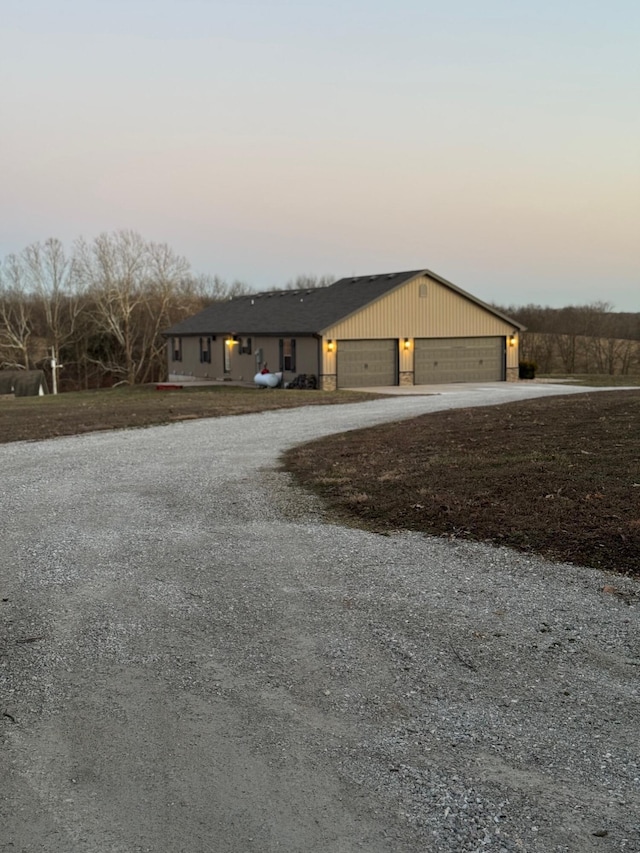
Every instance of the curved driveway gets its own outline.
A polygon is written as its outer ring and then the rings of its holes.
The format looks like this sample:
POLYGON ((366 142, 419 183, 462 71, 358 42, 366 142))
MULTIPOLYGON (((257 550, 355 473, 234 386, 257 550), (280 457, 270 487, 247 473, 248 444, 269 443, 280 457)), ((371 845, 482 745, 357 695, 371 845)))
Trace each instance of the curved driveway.
POLYGON ((314 407, 0 447, 3 532, 0 562, 0 731, 3 735, 0 820, 0 849, 73 853, 311 851, 638 850, 637 686, 633 686, 637 608, 601 594, 602 576, 589 570, 551 567, 540 560, 493 548, 408 534, 383 536, 327 525, 313 499, 294 488, 277 466, 281 450, 319 436, 437 410, 584 390, 554 386, 500 384, 429 396, 392 397, 349 406, 314 407))

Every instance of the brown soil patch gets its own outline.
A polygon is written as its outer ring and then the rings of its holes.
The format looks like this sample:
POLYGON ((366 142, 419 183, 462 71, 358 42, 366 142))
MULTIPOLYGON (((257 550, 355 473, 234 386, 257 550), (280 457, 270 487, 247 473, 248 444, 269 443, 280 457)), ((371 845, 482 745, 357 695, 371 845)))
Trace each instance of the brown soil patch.
POLYGON ((285 463, 301 483, 313 489, 325 500, 333 516, 380 532, 402 529, 487 541, 541 554, 549 559, 640 575, 640 393, 636 391, 609 391, 424 415, 413 420, 329 437, 288 452, 285 463))

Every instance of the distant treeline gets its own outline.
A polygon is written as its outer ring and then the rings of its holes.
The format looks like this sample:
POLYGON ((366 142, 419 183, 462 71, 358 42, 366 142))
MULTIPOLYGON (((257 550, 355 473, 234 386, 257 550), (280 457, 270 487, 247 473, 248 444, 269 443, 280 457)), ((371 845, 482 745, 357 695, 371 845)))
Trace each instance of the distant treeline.
POLYGON ((570 306, 558 309, 533 305, 521 307, 511 306, 496 306, 501 311, 526 326, 527 330, 521 337, 520 359, 537 363, 539 373, 595 374, 624 375, 640 372, 640 313, 628 313, 614 312, 611 305, 605 301, 579 306, 570 306))
MULTIPOLYGON (((92 241, 78 239, 69 253, 59 240, 53 238, 27 246, 21 253, 9 255, 0 261, 0 368, 43 368, 49 375, 52 350, 63 368, 58 376, 62 390, 87 389, 124 382, 131 384, 158 381, 166 375, 166 350, 162 330, 201 310, 209 304, 252 291, 251 286, 241 281, 227 282, 216 276, 194 274, 186 258, 175 253, 168 245, 147 241, 132 230, 101 234, 92 241)), ((290 289, 322 286, 330 283, 331 276, 302 275, 284 285, 290 289)))
MULTIPOLYGON (((166 376, 166 347, 161 331, 215 302, 254 290, 245 282, 194 273, 188 260, 174 252, 168 245, 148 241, 132 230, 101 234, 91 241, 80 238, 68 252, 60 241, 53 238, 27 246, 22 252, 0 259, 0 368, 42 368, 49 376, 52 350, 63 367, 58 377, 62 390, 94 388, 124 382, 131 384, 158 381, 166 376)), ((640 371, 640 313, 616 313, 608 303, 599 303, 555 309, 535 305, 496 307, 528 327, 522 338, 521 359, 537 362, 539 373, 627 373, 640 371)), ((312 288, 330 285, 334 277, 303 274, 285 283, 284 289, 312 288)))

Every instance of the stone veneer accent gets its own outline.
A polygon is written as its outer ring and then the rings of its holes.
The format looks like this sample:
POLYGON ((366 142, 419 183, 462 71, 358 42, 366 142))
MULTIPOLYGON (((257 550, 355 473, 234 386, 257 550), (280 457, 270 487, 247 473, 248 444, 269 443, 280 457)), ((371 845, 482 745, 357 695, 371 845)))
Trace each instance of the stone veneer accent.
POLYGON ((519 367, 506 367, 506 382, 514 382, 519 380, 519 367))
POLYGON ((335 374, 326 374, 324 375, 320 375, 320 386, 321 390, 328 391, 335 391, 337 388, 337 378, 335 374))
POLYGON ((414 371, 400 371, 399 376, 399 386, 403 387, 410 386, 414 385, 414 371))

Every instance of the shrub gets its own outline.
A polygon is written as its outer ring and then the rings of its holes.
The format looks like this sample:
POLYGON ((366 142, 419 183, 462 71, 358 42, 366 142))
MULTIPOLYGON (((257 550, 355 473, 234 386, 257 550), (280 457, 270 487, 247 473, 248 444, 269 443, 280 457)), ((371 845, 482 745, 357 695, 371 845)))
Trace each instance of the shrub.
POLYGON ((534 379, 537 368, 537 364, 532 361, 519 361, 519 379, 534 379))

